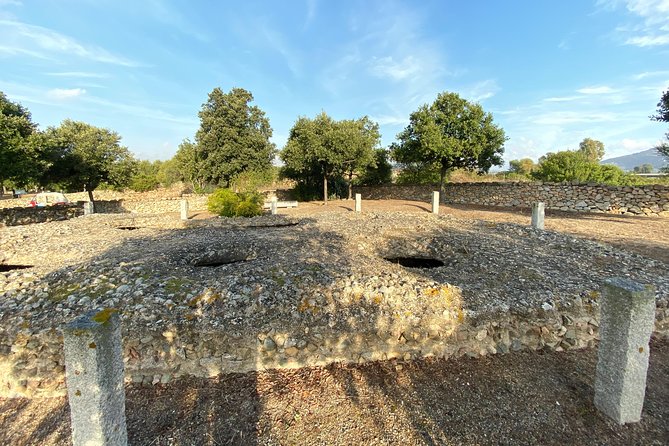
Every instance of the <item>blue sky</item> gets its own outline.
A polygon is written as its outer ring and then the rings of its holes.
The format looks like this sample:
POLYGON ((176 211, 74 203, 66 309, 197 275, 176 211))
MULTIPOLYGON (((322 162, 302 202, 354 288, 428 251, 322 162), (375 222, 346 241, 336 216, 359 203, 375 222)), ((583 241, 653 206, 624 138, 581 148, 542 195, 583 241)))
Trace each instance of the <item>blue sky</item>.
POLYGON ((585 136, 604 141, 608 158, 650 148, 663 138, 667 125, 649 121, 663 90, 669 89, 669 0, 455 1, 336 1, 314 0, 258 1, 78 0, 0 0, 0 91, 28 107, 42 128, 69 118, 116 130, 136 156, 146 159, 170 159, 183 138, 192 138, 199 124, 197 113, 211 89, 241 87, 253 92, 256 104, 265 111, 274 130, 274 141, 281 149, 297 116, 313 116, 323 110, 338 120, 368 115, 380 124, 384 146, 392 142, 418 106, 432 101, 440 91, 453 91, 482 105, 507 132, 505 160, 526 157, 537 158, 546 152, 575 148, 585 136))

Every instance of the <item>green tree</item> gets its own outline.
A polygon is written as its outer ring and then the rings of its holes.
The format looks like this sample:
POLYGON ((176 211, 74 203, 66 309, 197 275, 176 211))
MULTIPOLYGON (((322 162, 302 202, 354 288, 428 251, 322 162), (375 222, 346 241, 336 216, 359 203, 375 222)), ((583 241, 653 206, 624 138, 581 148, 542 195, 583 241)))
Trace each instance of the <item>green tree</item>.
POLYGON ((32 144, 31 137, 36 130, 36 126, 32 121, 30 112, 20 104, 9 101, 3 92, 0 92, 0 193, 4 190, 5 182, 9 180, 14 184, 23 185, 35 179, 39 172, 39 166, 34 145, 32 144))
POLYGON ((635 166, 633 169, 634 173, 651 173, 655 170, 652 164, 651 164, 646 163, 639 166, 635 166))
POLYGON ((604 144, 600 141, 589 138, 585 138, 579 145, 579 152, 583 154, 588 160, 595 162, 600 162, 603 158, 605 153, 604 144))
POLYGON ((184 181, 184 177, 181 171, 180 171, 176 156, 168 160, 160 162, 158 166, 158 170, 156 174, 156 178, 159 183, 164 187, 169 187, 174 184, 180 181, 184 181))
POLYGON ((517 160, 511 160, 509 164, 511 173, 515 173, 521 175, 528 176, 538 167, 533 160, 529 158, 524 158, 517 160))
POLYGON ((203 175, 200 175, 200 166, 196 144, 192 142, 188 139, 184 139, 178 148, 177 152, 173 158, 178 170, 181 174, 181 179, 193 185, 196 191, 201 191, 205 188, 206 181, 203 175))
MULTIPOLYGON (((656 114, 651 116, 651 120, 662 122, 669 123, 669 89, 663 93, 660 100, 657 105, 658 108, 656 114)), ((667 142, 662 143, 655 148, 658 152, 666 158, 669 159, 669 131, 665 135, 667 142)))
POLYGON ((550 182, 566 182, 570 181, 603 183, 607 184, 618 185, 626 184, 631 181, 627 175, 617 166, 609 165, 601 165, 597 162, 590 159, 580 150, 578 151, 562 151, 555 153, 549 153, 540 158, 540 162, 538 168, 531 174, 535 179, 550 182))
POLYGON ((156 189, 160 183, 158 180, 157 176, 160 166, 160 161, 151 162, 147 160, 141 160, 136 163, 135 170, 130 180, 130 188, 135 191, 142 192, 156 189))
POLYGON ((438 167, 440 175, 439 186, 441 190, 448 171, 455 168, 470 170, 476 170, 480 173, 485 173, 494 165, 501 165, 506 138, 503 129, 494 124, 492 114, 486 113, 478 103, 471 103, 454 93, 445 92, 438 95, 437 99, 430 105, 424 105, 410 115, 410 123, 397 137, 399 142, 392 145, 392 157, 397 161, 404 164, 415 163, 438 167))
POLYGON ((287 143, 280 156, 284 163, 284 175, 307 184, 319 177, 322 181, 324 201, 327 205, 328 193, 328 179, 343 169, 347 156, 346 150, 342 143, 343 137, 337 134, 335 121, 323 111, 313 119, 299 117, 291 129, 287 143))
POLYGON ((377 185, 390 183, 392 180, 392 166, 389 160, 389 152, 385 149, 379 148, 375 150, 375 159, 374 164, 368 166, 356 180, 355 183, 361 185, 377 185))
POLYGON ((136 168, 136 162, 126 147, 120 145, 120 137, 117 133, 107 129, 99 128, 83 122, 64 120, 58 128, 51 127, 46 130, 43 143, 48 145, 47 152, 49 156, 50 166, 45 175, 42 182, 58 183, 70 190, 79 190, 83 187, 88 192, 89 198, 93 202, 93 191, 102 183, 120 187, 127 186, 136 168))
POLYGON ((335 123, 334 130, 336 141, 337 151, 340 146, 344 153, 344 157, 342 165, 343 171, 347 181, 348 191, 348 199, 352 199, 352 188, 354 176, 358 177, 362 174, 369 168, 375 165, 376 157, 375 148, 379 146, 380 142, 380 136, 378 124, 372 121, 366 116, 356 120, 344 120, 335 123))
POLYGON ((272 135, 272 130, 264 112, 258 107, 249 105, 253 100, 252 94, 244 89, 236 88, 225 94, 220 88, 215 88, 209 95, 199 114, 201 124, 196 134, 195 160, 197 183, 210 182, 228 187, 233 177, 247 170, 262 171, 270 168, 276 152, 274 144, 269 140, 272 135))

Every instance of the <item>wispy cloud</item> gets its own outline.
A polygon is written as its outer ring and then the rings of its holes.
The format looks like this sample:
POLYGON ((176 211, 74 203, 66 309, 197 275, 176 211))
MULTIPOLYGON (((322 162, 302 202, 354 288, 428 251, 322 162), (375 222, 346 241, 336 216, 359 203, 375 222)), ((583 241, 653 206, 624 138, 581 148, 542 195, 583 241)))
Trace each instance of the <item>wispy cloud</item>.
POLYGON ((369 64, 369 71, 375 76, 382 78, 388 78, 396 81, 401 80, 418 73, 421 69, 420 64, 413 56, 409 55, 400 60, 394 60, 392 56, 378 57, 373 57, 369 64))
POLYGON ((55 53, 59 53, 62 57, 72 55, 98 62, 124 66, 138 66, 139 64, 129 59, 114 54, 98 46, 82 44, 70 37, 44 27, 32 25, 12 20, 0 20, 0 46, 6 53, 15 54, 23 54, 46 59, 52 59, 55 53))
POLYGON ((308 29, 311 24, 316 17, 317 9, 318 5, 317 0, 306 0, 306 4, 307 8, 305 21, 303 26, 303 30, 308 29))
POLYGON ((22 6, 22 2, 18 0, 0 0, 0 6, 22 6))
POLYGON ((584 97, 582 96, 562 96, 560 97, 549 97, 542 100, 545 102, 570 102, 578 100, 584 97))
POLYGON ((49 72, 44 74, 48 76, 60 77, 79 78, 97 78, 95 79, 107 78, 110 76, 105 73, 81 72, 49 72))
POLYGON ((476 102, 483 101, 492 97, 500 91, 500 88, 495 80, 489 79, 477 83, 469 89, 465 96, 476 102))
POLYGON ((669 70, 661 70, 657 71, 643 72, 632 76, 632 79, 637 80, 642 80, 647 78, 665 76, 669 76, 669 70))
POLYGON ((47 91, 46 95, 50 98, 58 100, 65 100, 74 98, 82 96, 86 93, 86 90, 81 88, 63 89, 58 88, 47 91))
POLYGON ((627 10, 636 22, 628 25, 616 27, 616 32, 624 36, 624 44, 642 47, 669 45, 669 0, 598 0, 598 6, 610 9, 616 9, 623 5, 627 10))
POLYGON ((590 86, 575 90, 579 93, 587 95, 597 95, 615 93, 615 90, 608 86, 590 86))
POLYGON ((617 114, 609 112, 590 112, 568 111, 557 111, 553 112, 545 113, 535 116, 532 120, 533 123, 543 125, 561 125, 579 123, 587 123, 610 122, 616 121, 619 117, 617 114))
MULTIPOLYGON (((194 25, 180 12, 171 4, 162 0, 144 0, 144 2, 139 2, 139 5, 147 8, 150 15, 159 22, 176 29, 183 34, 190 36, 202 42, 207 42, 210 40, 209 36, 201 31, 198 27, 194 25)), ((180 2, 175 3, 180 5, 180 2)))

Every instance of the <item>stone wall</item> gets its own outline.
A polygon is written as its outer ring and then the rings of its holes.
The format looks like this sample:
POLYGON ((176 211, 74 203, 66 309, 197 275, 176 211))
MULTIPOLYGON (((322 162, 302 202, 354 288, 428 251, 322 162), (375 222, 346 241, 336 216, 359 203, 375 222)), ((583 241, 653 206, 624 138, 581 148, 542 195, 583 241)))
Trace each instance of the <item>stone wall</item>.
MULTIPOLYGON (((487 206, 514 207, 531 207, 532 203, 539 201, 544 202, 547 209, 566 211, 658 216, 669 216, 669 186, 659 185, 635 186, 613 186, 573 183, 520 183, 499 182, 495 183, 448 183, 441 195, 442 202, 453 204, 465 204, 487 206)), ((433 186, 380 186, 356 188, 356 192, 361 193, 364 199, 396 199, 430 201, 430 196, 433 186)))
POLYGON ((22 207, 16 208, 0 209, 0 226, 13 226, 36 223, 65 220, 83 215, 83 208, 80 206, 64 206, 62 207, 52 207, 44 208, 22 207))
MULTIPOLYGON (((236 333, 233 327, 219 331, 201 331, 195 324, 178 327, 166 327, 160 332, 123 331, 123 344, 126 381, 149 385, 168 382, 176 377, 188 375, 210 377, 223 373, 242 372, 275 368, 293 368, 328 364, 334 362, 354 363, 391 359, 407 360, 428 357, 476 357, 516 351, 548 349, 558 351, 593 347, 598 339, 599 313, 591 304, 577 303, 567 310, 538 310, 530 314, 521 315, 508 313, 478 321, 461 314, 445 314, 440 318, 429 320, 416 320, 413 326, 400 329, 378 329, 372 332, 338 331, 336 327, 288 333, 273 331, 246 336, 236 333)), ((9 336, 6 331, 0 331, 0 397, 65 395, 62 335, 55 329, 35 334, 26 326, 14 336, 9 336)), ((669 337, 669 309, 657 307, 654 336, 669 337)))

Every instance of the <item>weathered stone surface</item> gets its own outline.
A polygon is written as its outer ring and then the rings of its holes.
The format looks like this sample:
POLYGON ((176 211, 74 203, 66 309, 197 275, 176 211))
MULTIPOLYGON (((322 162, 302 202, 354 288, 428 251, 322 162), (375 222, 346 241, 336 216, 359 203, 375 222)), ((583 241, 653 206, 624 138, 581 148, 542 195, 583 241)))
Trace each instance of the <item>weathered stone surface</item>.
POLYGON ((72 440, 74 446, 95 445, 127 445, 125 414, 124 370, 122 355, 120 320, 117 313, 105 310, 100 312, 94 311, 77 318, 63 327, 64 341, 64 354, 66 369, 67 390, 71 416, 72 440))
POLYGON ((603 291, 600 326, 600 340, 596 373, 594 402, 597 408, 620 424, 640 421, 645 394, 647 373, 649 358, 649 342, 655 322, 655 289, 651 286, 645 286, 625 278, 615 278, 607 281, 603 291))

